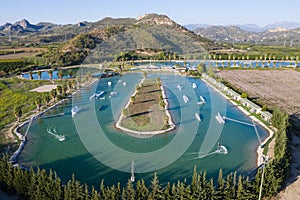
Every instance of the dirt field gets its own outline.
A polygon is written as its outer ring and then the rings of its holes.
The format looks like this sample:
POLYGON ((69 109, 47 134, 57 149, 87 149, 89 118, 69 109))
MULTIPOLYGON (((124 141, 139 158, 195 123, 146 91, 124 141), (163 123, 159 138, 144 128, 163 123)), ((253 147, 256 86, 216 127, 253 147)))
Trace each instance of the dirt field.
POLYGON ((256 98, 265 104, 270 107, 276 106, 287 111, 291 115, 294 122, 297 123, 299 128, 294 129, 291 138, 292 161, 291 166, 291 174, 287 183, 286 188, 277 195, 274 199, 278 200, 279 199, 289 200, 294 199, 300 199, 300 127, 300 72, 293 70, 225 70, 220 72, 220 76, 236 87, 247 93, 251 98, 256 98))
POLYGON ((9 54, 0 55, 0 59, 18 59, 26 57, 37 54, 38 53, 43 52, 48 50, 44 48, 30 47, 24 47, 16 48, 0 47, 0 52, 11 52, 13 53, 9 54))
POLYGON ((268 106, 272 108, 275 105, 285 110, 290 114, 295 114, 300 112, 300 73, 296 71, 292 70, 224 70, 220 72, 220 76, 235 86, 246 92, 252 98, 256 98, 260 101, 265 103, 268 106))

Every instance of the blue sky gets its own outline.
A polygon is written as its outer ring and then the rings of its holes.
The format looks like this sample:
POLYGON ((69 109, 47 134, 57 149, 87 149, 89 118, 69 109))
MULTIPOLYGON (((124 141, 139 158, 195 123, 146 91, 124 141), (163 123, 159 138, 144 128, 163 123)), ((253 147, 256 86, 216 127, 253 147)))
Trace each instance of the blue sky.
POLYGON ((254 23, 260 25, 264 25, 276 22, 288 21, 295 22, 300 22, 300 0, 251 0, 247 1, 239 0, 180 0, 89 0, 53 0, 49 1, 37 0, 6 0, 1 2, 0 23, 13 22, 23 19, 28 19, 31 23, 35 23, 43 21, 51 22, 59 24, 74 23, 81 21, 97 21, 107 16, 114 17, 136 17, 146 13, 153 13, 166 14, 178 23, 183 24, 198 23, 219 25, 217 24, 237 24, 254 23))

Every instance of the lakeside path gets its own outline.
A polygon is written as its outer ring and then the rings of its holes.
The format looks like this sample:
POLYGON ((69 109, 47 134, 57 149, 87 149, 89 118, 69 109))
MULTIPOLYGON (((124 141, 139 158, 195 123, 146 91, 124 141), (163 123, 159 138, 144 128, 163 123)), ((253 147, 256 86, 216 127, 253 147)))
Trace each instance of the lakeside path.
MULTIPOLYGON (((258 119, 252 115, 246 110, 240 106, 238 105, 228 97, 225 94, 215 87, 213 85, 203 78, 202 80, 209 86, 212 88, 221 95, 232 104, 235 106, 242 112, 249 117, 254 121, 260 125, 267 130, 269 134, 267 138, 259 145, 256 152, 257 152, 257 167, 261 166, 263 163, 263 150, 262 146, 270 139, 273 137, 274 133, 271 129, 258 119)), ((271 154, 273 154, 272 152, 271 154)))
MULTIPOLYGON (((161 88, 163 99, 165 103, 165 108, 164 108, 166 116, 168 116, 168 122, 170 126, 169 128, 165 130, 153 131, 149 131, 145 132, 132 130, 121 126, 121 122, 124 117, 123 112, 121 112, 120 116, 115 126, 119 129, 125 132, 126 132, 138 135, 156 135, 168 132, 175 129, 176 127, 172 119, 172 117, 168 109, 168 107, 169 103, 168 103, 165 91, 163 86, 159 87, 161 88)), ((124 108, 128 108, 130 104, 131 101, 130 98, 124 108)), ((143 78, 139 84, 140 87, 145 80, 145 78, 143 78)), ((131 96, 135 96, 138 91, 136 89, 131 96)))

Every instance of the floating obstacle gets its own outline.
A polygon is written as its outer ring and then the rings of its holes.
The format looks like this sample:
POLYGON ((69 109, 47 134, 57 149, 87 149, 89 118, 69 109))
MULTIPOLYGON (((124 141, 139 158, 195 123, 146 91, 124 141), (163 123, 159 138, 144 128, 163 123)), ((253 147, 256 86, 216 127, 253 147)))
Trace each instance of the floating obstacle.
POLYGON ((111 92, 110 95, 112 96, 116 96, 117 94, 117 92, 111 92))
POLYGON ((80 110, 82 109, 77 106, 76 106, 71 109, 72 117, 76 117, 75 116, 79 110, 80 110))
POLYGON ((92 100, 94 98, 98 98, 106 92, 104 91, 100 91, 96 93, 94 93, 91 97, 90 95, 90 100, 92 100))
POLYGON ((197 88, 197 84, 196 83, 192 83, 192 85, 193 89, 197 88))
POLYGON ((252 119, 252 123, 256 133, 258 140, 260 144, 260 147, 262 145, 262 141, 261 140, 256 126, 254 121, 252 119))
POLYGON ((219 111, 218 113, 215 117, 216 120, 221 124, 225 124, 225 120, 223 118, 220 114, 219 111))
POLYGON ((206 103, 205 98, 204 100, 203 96, 200 96, 200 100, 204 103, 206 103))
POLYGON ((181 91, 182 90, 182 86, 179 84, 178 83, 177 88, 181 91))
POLYGON ((189 100, 189 98, 185 95, 183 95, 183 99, 186 104, 189 100))
POLYGON ((200 95, 200 99, 201 101, 196 103, 199 105, 201 105, 206 103, 205 99, 201 96, 200 95))
POLYGON ((131 182, 134 182, 135 181, 134 170, 134 164, 135 166, 134 161, 132 161, 131 164, 131 180, 130 178, 131 182))
POLYGON ((200 123, 201 119, 198 113, 195 113, 196 120, 197 119, 200 123))
POLYGON ((59 135, 56 133, 56 129, 54 128, 53 130, 53 127, 49 127, 48 129, 47 127, 47 132, 52 135, 57 139, 60 141, 65 141, 66 139, 67 138, 63 135, 59 135))
POLYGON ((250 126, 253 126, 253 124, 252 124, 238 120, 234 119, 224 116, 223 119, 231 121, 242 124, 250 126))
POLYGON ((58 114, 50 115, 39 117, 42 118, 49 118, 61 116, 65 115, 65 113, 60 113, 58 114))

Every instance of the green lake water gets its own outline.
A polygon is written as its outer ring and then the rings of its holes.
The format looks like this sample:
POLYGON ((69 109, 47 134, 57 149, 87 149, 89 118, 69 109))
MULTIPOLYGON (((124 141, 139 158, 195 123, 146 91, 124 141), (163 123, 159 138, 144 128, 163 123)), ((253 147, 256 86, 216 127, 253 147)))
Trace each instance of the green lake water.
MULTIPOLYGON (((169 109, 177 128, 172 132, 150 137, 132 136, 116 129, 114 125, 127 101, 133 92, 136 84, 142 79, 142 75, 138 73, 130 73, 121 77, 117 76, 103 79, 89 87, 79 91, 70 101, 60 105, 33 121, 28 133, 28 142, 19 159, 21 164, 25 166, 31 166, 55 170, 63 180, 68 180, 74 172, 77 179, 90 185, 98 185, 103 178, 108 186, 120 181, 123 185, 130 178, 131 162, 134 161, 136 179, 144 178, 147 183, 153 176, 154 171, 158 172, 161 183, 174 182, 185 179, 190 180, 195 164, 198 170, 206 170, 208 177, 216 177, 220 168, 226 173, 236 171, 240 174, 248 175, 256 166, 256 151, 259 144, 254 128, 250 126, 230 121, 222 125, 214 118, 217 112, 228 117, 252 124, 250 119, 203 82, 199 79, 189 78, 171 74, 149 74, 148 78, 160 77, 164 86, 169 104, 169 109), (90 96, 97 91, 105 91, 104 99, 94 99, 90 100, 90 96), (215 153, 218 142, 227 148, 228 154, 215 153), (81 109, 73 119, 71 115, 71 108, 77 106, 81 109), (60 141, 51 133, 66 136, 66 141, 60 141), (206 104, 198 105, 200 94, 206 100, 206 104), (189 102, 185 103, 182 98, 183 94, 189 98, 189 102), (201 122, 196 120, 195 113, 200 113, 201 122), (64 112, 64 116, 46 117, 64 112), (197 83, 197 88, 193 89, 191 83, 197 83), (181 92, 177 87, 179 83, 182 87, 181 92), (102 105, 101 112, 97 109, 102 105), (108 86, 109 81, 112 85, 108 86)), ((262 140, 267 137, 267 131, 257 125, 258 131, 262 140)))

